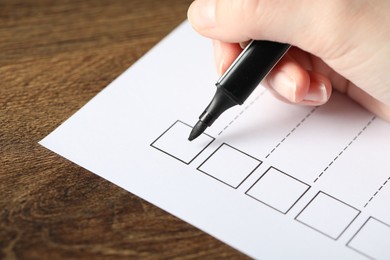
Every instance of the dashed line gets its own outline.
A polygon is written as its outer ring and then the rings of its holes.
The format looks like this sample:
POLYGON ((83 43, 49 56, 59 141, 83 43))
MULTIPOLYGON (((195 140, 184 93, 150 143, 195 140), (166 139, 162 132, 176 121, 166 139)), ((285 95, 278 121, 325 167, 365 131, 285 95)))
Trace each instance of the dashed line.
POLYGON ((302 125, 302 123, 314 113, 314 111, 316 111, 318 107, 315 107, 292 129, 277 145, 265 156, 266 159, 284 142, 294 131, 302 125))
POLYGON ((357 139, 371 124, 376 118, 376 116, 373 116, 370 120, 362 129, 345 147, 343 149, 328 165, 318 176, 313 182, 317 182, 319 178, 321 178, 323 175, 336 160, 353 144, 357 139))
POLYGON ((253 100, 242 110, 241 110, 239 114, 235 116, 233 120, 228 123, 218 134, 218 136, 220 135, 232 125, 244 112, 248 110, 248 108, 252 106, 260 97, 261 96, 267 91, 265 90, 264 90, 253 100))
POLYGON ((369 204, 380 191, 390 180, 390 177, 387 178, 387 179, 380 187, 373 195, 364 206, 364 208, 369 204))

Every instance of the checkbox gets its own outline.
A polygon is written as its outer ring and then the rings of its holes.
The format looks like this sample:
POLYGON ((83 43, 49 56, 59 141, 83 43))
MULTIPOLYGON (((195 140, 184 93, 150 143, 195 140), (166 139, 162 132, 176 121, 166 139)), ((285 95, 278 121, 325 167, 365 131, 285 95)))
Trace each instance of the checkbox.
POLYGON ((299 214, 297 215, 296 220, 329 237, 336 241, 349 226, 360 213, 360 211, 345 203, 329 195, 322 192, 319 192, 299 214))
POLYGON ((198 170, 211 177, 223 183, 236 189, 246 180, 249 176, 262 162, 259 160, 229 145, 224 143, 213 152, 198 168, 198 170))
POLYGON ((192 130, 191 126, 180 121, 177 121, 171 126, 151 144, 151 146, 164 153, 186 164, 189 164, 204 150, 214 141, 214 138, 204 133, 199 136, 199 137, 192 141, 188 140, 189 135, 192 130))
POLYGON ((370 258, 377 259, 390 259, 390 225, 387 224, 372 217, 370 217, 357 232, 353 237, 348 243, 347 246, 360 253, 370 258))
POLYGON ((284 214, 286 214, 307 191, 311 187, 303 182, 273 167, 270 167, 248 190, 246 194, 256 200, 284 214))

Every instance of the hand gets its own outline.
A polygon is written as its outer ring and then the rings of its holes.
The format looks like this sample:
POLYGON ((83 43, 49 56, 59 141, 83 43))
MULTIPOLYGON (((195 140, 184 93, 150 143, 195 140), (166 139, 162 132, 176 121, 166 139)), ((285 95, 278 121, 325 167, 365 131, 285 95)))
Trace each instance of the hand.
POLYGON ((217 69, 220 75, 226 70, 242 50, 238 43, 244 43, 251 39, 277 41, 294 45, 268 76, 264 82, 278 97, 288 102, 306 105, 320 105, 326 103, 330 96, 333 88, 345 94, 378 116, 390 121, 390 0, 332 0, 324 1, 302 0, 279 1, 275 0, 194 0, 188 11, 188 18, 192 25, 200 34, 213 39, 217 69))

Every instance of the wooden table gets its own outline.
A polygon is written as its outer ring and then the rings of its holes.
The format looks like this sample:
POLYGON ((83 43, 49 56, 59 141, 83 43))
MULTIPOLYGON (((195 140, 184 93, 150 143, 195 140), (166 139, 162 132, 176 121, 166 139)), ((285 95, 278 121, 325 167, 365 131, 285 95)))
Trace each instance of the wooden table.
POLYGON ((181 258, 185 259, 202 258, 246 258, 243 255, 201 231, 154 206, 47 150, 37 143, 76 111, 145 53, 163 37, 185 19, 190 0, 82 0, 78 1, 60 0, 0 0, 0 204, 0 258, 56 259, 61 258, 115 258, 181 258))

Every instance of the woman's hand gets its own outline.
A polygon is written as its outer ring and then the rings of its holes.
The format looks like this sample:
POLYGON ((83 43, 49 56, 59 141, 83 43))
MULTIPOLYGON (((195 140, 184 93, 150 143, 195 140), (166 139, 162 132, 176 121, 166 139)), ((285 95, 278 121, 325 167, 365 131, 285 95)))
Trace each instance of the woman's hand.
POLYGON ((331 95, 332 87, 348 96, 378 116, 390 121, 390 15, 390 0, 330 0, 326 1, 298 0, 283 1, 277 0, 195 0, 189 8, 188 17, 192 25, 200 34, 213 39, 217 69, 220 75, 226 70, 242 50, 238 43, 244 43, 252 39, 277 41, 294 45, 268 76, 264 82, 281 99, 291 103, 317 106, 325 103, 331 95))

